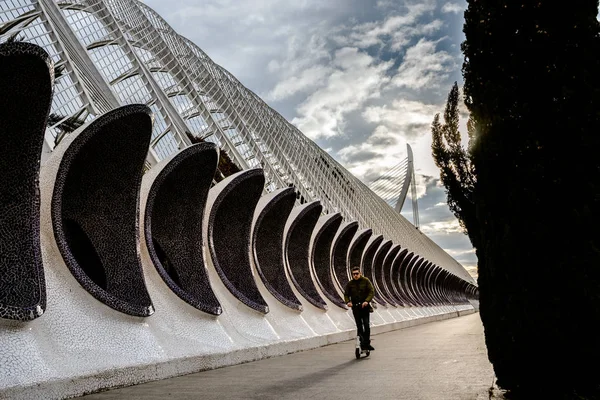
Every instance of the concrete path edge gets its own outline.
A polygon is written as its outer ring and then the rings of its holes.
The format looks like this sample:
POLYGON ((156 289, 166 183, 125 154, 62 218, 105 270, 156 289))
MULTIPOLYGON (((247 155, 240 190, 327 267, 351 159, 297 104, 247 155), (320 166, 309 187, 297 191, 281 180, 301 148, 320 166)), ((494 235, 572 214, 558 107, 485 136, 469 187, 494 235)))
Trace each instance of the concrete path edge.
MULTIPOLYGON (((354 329, 325 335, 246 348, 229 352, 173 359, 166 362, 148 364, 116 369, 78 377, 71 379, 61 379, 23 387, 8 388, 0 393, 0 397, 15 399, 31 399, 35 398, 60 399, 78 397, 83 395, 155 381, 223 367, 230 366, 317 348, 354 339, 355 335, 354 329), (93 386, 95 390, 88 390, 93 386)), ((475 313, 478 310, 470 309, 423 317, 371 327, 371 333, 374 335, 437 321, 445 320, 475 313)))

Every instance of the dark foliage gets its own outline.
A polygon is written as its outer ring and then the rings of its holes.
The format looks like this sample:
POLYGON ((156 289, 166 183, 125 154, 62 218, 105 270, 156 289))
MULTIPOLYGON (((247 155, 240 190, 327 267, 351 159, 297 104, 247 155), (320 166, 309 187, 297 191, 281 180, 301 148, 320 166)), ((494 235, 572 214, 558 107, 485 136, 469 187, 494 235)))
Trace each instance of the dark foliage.
POLYGON ((241 171, 241 170, 233 161, 228 154, 224 149, 220 149, 220 155, 219 159, 218 168, 221 173, 224 177, 227 177, 241 171))
MULTIPOLYGON (((219 160, 217 168, 214 179, 217 182, 219 182, 225 178, 234 174, 242 170, 236 165, 228 154, 225 150, 221 148, 219 154, 219 160)), ((202 137, 195 136, 190 132, 186 130, 186 136, 188 137, 192 144, 201 143, 205 141, 202 137)))
POLYGON ((56 80, 65 75, 66 75, 66 69, 64 64, 60 64, 62 65, 55 66, 54 71, 54 76, 55 80, 56 80))
POLYGON ((463 44, 464 55, 465 101, 470 111, 475 135, 472 150, 472 160, 477 179, 474 194, 480 241, 478 247, 480 304, 489 358, 494 366, 499 386, 522 398, 596 398, 600 384, 600 376, 594 366, 600 358, 600 343, 596 329, 600 316, 600 160, 597 155, 600 143, 600 43, 597 0, 583 0, 572 4, 540 0, 468 0, 464 29, 466 40, 463 44))
POLYGON ((24 40, 24 36, 21 36, 20 33, 22 32, 18 31, 13 33, 6 38, 5 43, 14 43, 21 42, 24 40))
POLYGON ((432 152, 435 163, 440 169, 440 179, 446 188, 447 200, 450 209, 458 219, 464 231, 470 238, 473 245, 477 247, 479 240, 478 234, 479 230, 475 213, 474 188, 476 180, 468 152, 464 149, 461 143, 461 136, 459 130, 459 92, 457 83, 455 82, 449 94, 444 114, 444 124, 441 123, 439 114, 436 115, 432 124, 432 152))
POLYGON ((55 126, 59 131, 55 139, 55 146, 59 144, 66 134, 68 134, 74 131, 84 124, 85 124, 85 119, 82 119, 79 115, 75 115, 67 118, 64 116, 54 113, 50 113, 48 117, 47 124, 48 126, 52 126, 58 123, 59 124, 55 126))

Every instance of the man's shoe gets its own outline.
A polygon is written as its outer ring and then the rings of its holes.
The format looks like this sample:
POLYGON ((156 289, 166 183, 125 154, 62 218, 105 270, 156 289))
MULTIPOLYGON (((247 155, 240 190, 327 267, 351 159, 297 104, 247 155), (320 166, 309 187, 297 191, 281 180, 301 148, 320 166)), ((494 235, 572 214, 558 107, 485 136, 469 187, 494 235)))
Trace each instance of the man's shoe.
POLYGON ((367 350, 371 351, 375 350, 371 345, 367 345, 366 347, 365 345, 365 350, 367 350))

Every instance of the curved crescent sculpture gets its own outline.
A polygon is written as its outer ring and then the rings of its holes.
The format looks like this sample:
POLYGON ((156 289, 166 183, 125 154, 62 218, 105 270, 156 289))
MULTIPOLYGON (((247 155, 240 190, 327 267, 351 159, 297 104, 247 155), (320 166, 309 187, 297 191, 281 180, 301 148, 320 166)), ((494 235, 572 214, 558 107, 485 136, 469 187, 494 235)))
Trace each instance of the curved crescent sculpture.
MULTIPOLYGON (((364 251, 368 242, 372 235, 372 229, 368 228, 363 230, 356 233, 350 244, 347 257, 347 264, 349 269, 355 266, 361 267, 361 263, 363 258, 364 251)), ((348 272, 348 280, 350 277, 349 270, 348 272)))
POLYGON ((421 297, 423 300, 425 305, 430 306, 432 305, 432 303, 429 292, 429 285, 428 285, 431 273, 432 273, 432 263, 429 261, 427 261, 422 270, 418 284, 419 289, 418 289, 421 293, 421 297))
POLYGON ((200 143, 185 149, 172 158, 156 176, 148 194, 145 213, 145 238, 150 257, 160 276, 171 290, 184 301, 196 308, 209 314, 218 315, 222 312, 221 306, 212 289, 209 281, 202 249, 202 221, 208 193, 218 162, 218 149, 213 143, 200 143))
POLYGON ((393 282, 393 289, 397 296, 402 299, 407 304, 411 306, 416 306, 417 304, 414 298, 412 297, 408 287, 408 282, 406 274, 407 269, 411 266, 418 260, 419 256, 416 254, 407 250, 406 254, 404 251, 399 253, 397 257, 398 261, 393 264, 398 268, 393 268, 392 272, 395 280, 393 282))
POLYGON ((358 228, 358 221, 352 221, 341 226, 338 231, 333 243, 331 256, 332 270, 335 282, 336 282, 341 293, 343 293, 345 286, 349 280, 348 264, 347 266, 348 259, 347 257, 350 244, 358 228))
POLYGON ((408 287, 411 296, 415 301, 418 306, 424 306, 423 302, 417 290, 419 277, 423 266, 426 264, 426 260, 420 256, 418 260, 409 267, 406 272, 408 287))
POLYGON ((226 288, 241 302, 251 308, 262 313, 268 313, 269 309, 267 304, 260 293, 255 283, 250 262, 251 228, 254 211, 263 190, 265 180, 262 169, 251 169, 236 173, 220 182, 212 188, 209 194, 208 239, 208 247, 216 270, 226 288))
MULTIPOLYGON (((394 263, 394 265, 398 265, 398 268, 392 270, 392 277, 393 275, 392 284, 393 289, 397 294, 398 296, 408 302, 409 305, 413 306, 417 306, 418 304, 412 296, 408 286, 410 277, 407 275, 407 271, 418 261, 420 256, 410 251, 398 264, 394 263)), ((400 259, 402 255, 400 254, 396 257, 400 259)))
POLYGON ((432 265, 434 264, 430 261, 428 261, 424 268, 419 281, 419 288, 422 297, 426 305, 429 306, 434 305, 429 291, 429 286, 431 275, 433 271, 432 265))
POLYGON ((336 290, 332 275, 331 266, 331 249, 333 240, 343 219, 339 213, 321 216, 317 223, 313 234, 311 252, 311 256, 316 280, 323 294, 334 304, 343 309, 348 309, 343 300, 339 295, 336 290))
POLYGON ((326 304, 318 292, 312 279, 309 258, 309 249, 310 241, 313 231, 321 213, 322 207, 320 203, 315 201, 298 207, 292 210, 287 222, 284 243, 284 250, 291 279, 300 294, 313 305, 326 311, 326 304))
POLYGON ((25 43, 9 43, 0 45, 0 129, 2 133, 2 143, 0 150, 0 318, 25 321, 34 319, 42 315, 46 307, 46 290, 40 246, 40 209, 39 176, 40 160, 46 123, 52 98, 53 71, 52 62, 48 54, 38 46, 25 43))
POLYGON ((392 298, 387 291, 386 286, 384 281, 385 277, 384 268, 384 262, 387 255, 393 244, 392 240, 386 240, 381 242, 375 253, 373 257, 373 264, 372 264, 374 279, 374 285, 380 296, 389 304, 394 305, 398 305, 395 299, 392 298))
POLYGON ((389 290, 392 295, 405 305, 412 305, 413 302, 405 291, 406 285, 400 272, 403 265, 409 262, 413 255, 409 250, 405 248, 400 251, 396 256, 391 267, 391 276, 389 290))
POLYGON ((372 237, 367 244, 363 253, 362 262, 362 266, 363 274, 373 283, 374 289, 374 298, 376 302, 382 305, 387 305, 388 302, 384 299, 379 290, 376 280, 376 275, 373 263, 374 261, 375 254, 383 240, 383 235, 377 235, 376 237, 372 237))
POLYGON ((441 285, 442 285, 442 279, 444 275, 444 270, 436 265, 434 267, 435 271, 433 281, 433 286, 434 298, 437 304, 444 304, 445 302, 443 297, 441 285))
POLYGON ((384 259, 383 266, 383 280, 385 292, 387 293, 389 298, 394 299, 397 305, 405 305, 406 303, 402 299, 398 297, 394 290, 392 286, 392 269, 396 268, 395 264, 396 264, 397 257, 402 247, 397 244, 392 246, 386 255, 384 259))
POLYGON ((258 273, 265 286, 276 299, 286 306, 302 312, 302 305, 294 293, 286 277, 284 261, 283 239, 286 222, 296 200, 296 196, 293 188, 283 188, 260 198, 254 216, 254 226, 252 238, 252 251, 258 273))
POLYGON ((97 118, 82 129, 65 151, 57 173, 52 200, 52 220, 56 242, 66 264, 79 283, 91 294, 106 305, 124 313, 137 316, 149 316, 154 310, 145 285, 139 255, 138 231, 139 207, 138 201, 144 163, 150 140, 152 124, 151 111, 146 105, 130 105, 116 109, 97 118))

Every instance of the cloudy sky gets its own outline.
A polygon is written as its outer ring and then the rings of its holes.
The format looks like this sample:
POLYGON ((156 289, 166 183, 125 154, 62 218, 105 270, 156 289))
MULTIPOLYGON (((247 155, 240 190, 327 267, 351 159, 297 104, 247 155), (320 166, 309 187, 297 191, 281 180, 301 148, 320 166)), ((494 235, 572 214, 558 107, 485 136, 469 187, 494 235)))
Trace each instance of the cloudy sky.
MULTIPOLYGON (((166 20, 177 32, 193 41, 217 63, 224 67, 359 178, 368 184, 406 157, 406 142, 413 148, 418 185, 418 201, 421 230, 476 276, 476 257, 468 239, 461 231, 457 221, 447 208, 445 192, 439 181, 439 172, 432 159, 430 125, 435 113, 443 111, 447 94, 455 80, 462 86, 460 44, 463 40, 462 25, 466 0, 173 0, 143 0, 166 20)), ((408 199, 402 213, 412 222, 411 203, 408 199)))

